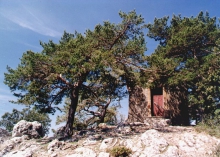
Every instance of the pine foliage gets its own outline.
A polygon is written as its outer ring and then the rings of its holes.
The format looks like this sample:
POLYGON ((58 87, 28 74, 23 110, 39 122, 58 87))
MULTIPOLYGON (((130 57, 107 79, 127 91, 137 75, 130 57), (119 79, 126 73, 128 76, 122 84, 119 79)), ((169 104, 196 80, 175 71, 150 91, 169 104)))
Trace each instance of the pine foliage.
POLYGON ((168 16, 160 19, 155 19, 153 24, 148 24, 148 30, 149 28, 148 36, 159 42, 160 44, 156 50, 148 59, 149 66, 157 70, 157 73, 152 76, 154 79, 154 86, 162 85, 165 86, 168 91, 174 91, 184 93, 182 97, 186 109, 185 115, 189 114, 190 118, 195 118, 198 114, 202 115, 207 114, 213 114, 220 99, 220 87, 219 85, 220 81, 219 76, 220 72, 219 67, 220 63, 219 48, 220 31, 216 17, 211 18, 208 13, 201 12, 195 17, 184 17, 174 15, 170 21, 168 16))

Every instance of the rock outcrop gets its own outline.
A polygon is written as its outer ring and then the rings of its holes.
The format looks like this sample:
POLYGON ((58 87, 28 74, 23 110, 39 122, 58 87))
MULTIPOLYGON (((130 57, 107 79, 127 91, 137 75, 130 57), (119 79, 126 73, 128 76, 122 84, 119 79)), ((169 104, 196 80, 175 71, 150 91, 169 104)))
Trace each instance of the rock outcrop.
POLYGON ((28 122, 24 120, 22 120, 18 122, 14 127, 12 133, 12 137, 20 137, 24 135, 26 135, 30 137, 31 138, 39 138, 44 136, 43 128, 42 127, 41 123, 40 123, 36 121, 32 122, 28 122))
POLYGON ((119 126, 112 126, 102 125, 98 128, 94 130, 85 130, 76 132, 72 138, 61 141, 53 138, 31 139, 26 135, 19 137, 15 137, 3 143, 0 147, 0 156, 9 157, 16 157, 20 156, 25 157, 86 157, 110 157, 109 150, 116 146, 123 146, 131 149, 132 151, 131 157, 190 157, 199 156, 203 157, 210 156, 214 156, 217 147, 220 146, 220 139, 211 136, 204 133, 199 133, 195 131, 193 127, 168 126, 165 121, 160 121, 161 126, 147 123, 142 123, 122 124, 119 126))

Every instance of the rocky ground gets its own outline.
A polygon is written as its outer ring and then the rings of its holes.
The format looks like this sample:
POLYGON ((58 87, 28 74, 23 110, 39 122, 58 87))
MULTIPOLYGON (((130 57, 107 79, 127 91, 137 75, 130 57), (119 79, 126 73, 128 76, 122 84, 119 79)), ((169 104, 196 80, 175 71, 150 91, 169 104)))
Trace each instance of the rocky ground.
MULTIPOLYGON (((76 132, 73 137, 59 142, 59 137, 55 138, 47 137, 35 139, 31 136, 29 131, 24 131, 23 126, 17 127, 17 131, 22 130, 26 133, 21 133, 13 132, 11 138, 1 128, 0 133, 0 156, 9 157, 110 157, 108 150, 116 146, 124 146, 131 149, 133 153, 129 156, 136 157, 202 157, 217 156, 215 153, 220 143, 220 139, 211 136, 204 133, 199 133, 195 131, 193 127, 169 126, 169 120, 159 119, 150 119, 144 123, 123 124, 116 126, 108 126, 104 123, 95 129, 85 130, 76 132)), ((31 134, 32 135, 36 136, 36 132, 31 134)))

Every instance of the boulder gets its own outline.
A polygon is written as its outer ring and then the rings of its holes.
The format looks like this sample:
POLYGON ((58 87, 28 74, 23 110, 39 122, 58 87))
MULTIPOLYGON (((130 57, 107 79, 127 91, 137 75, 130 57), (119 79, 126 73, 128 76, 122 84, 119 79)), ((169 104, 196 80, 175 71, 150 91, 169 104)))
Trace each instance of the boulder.
POLYGON ((31 138, 39 138, 44 136, 44 133, 43 128, 41 124, 42 123, 40 123, 36 121, 32 122, 28 122, 24 120, 22 120, 18 122, 14 127, 12 133, 12 137, 20 137, 24 135, 28 135, 31 138))

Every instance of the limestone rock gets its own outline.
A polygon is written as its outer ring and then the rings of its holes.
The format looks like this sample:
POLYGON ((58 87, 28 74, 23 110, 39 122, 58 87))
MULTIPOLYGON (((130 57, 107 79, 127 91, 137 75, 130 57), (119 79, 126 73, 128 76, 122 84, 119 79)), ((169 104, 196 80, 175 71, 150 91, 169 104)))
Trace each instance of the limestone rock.
POLYGON ((24 146, 21 150, 11 152, 4 156, 5 157, 32 157, 32 156, 36 149, 37 149, 39 148, 35 145, 28 145, 24 146))
POLYGON ((64 141, 60 141, 55 137, 39 139, 31 139, 28 135, 24 135, 21 137, 14 137, 9 140, 4 141, 0 146, 0 157, 15 157, 19 156, 34 157, 73 157, 110 157, 108 150, 118 146, 123 146, 132 150, 132 154, 129 156, 136 157, 171 157, 212 156, 216 155, 217 150, 220 151, 220 139, 211 136, 204 133, 199 133, 195 131, 193 127, 167 126, 165 121, 160 123, 157 117, 157 125, 151 124, 150 128, 144 123, 123 124, 118 127, 113 127, 103 126, 109 129, 105 132, 101 129, 89 129, 82 132, 77 132, 71 137, 64 141), (128 127, 129 133, 123 133, 128 127), (76 138, 77 136, 78 141, 72 141, 76 138))
POLYGON ((148 119, 147 117, 144 121, 145 124, 151 128, 163 128, 168 126, 171 125, 171 120, 170 119, 158 118, 154 118, 149 117, 148 119))
POLYGON ((97 143, 98 142, 94 140, 90 140, 88 139, 83 142, 83 146, 96 145, 97 143))
POLYGON ((100 146, 100 150, 105 150, 105 149, 113 147, 117 142, 117 139, 111 138, 106 138, 108 139, 104 139, 101 144, 100 146))
POLYGON ((4 143, 5 146, 3 150, 1 151, 0 152, 0 156, 9 157, 31 157, 35 150, 38 149, 38 146, 31 142, 27 142, 27 138, 25 135, 21 137, 13 137, 13 138, 9 140, 4 143), (12 150, 17 148, 18 147, 21 149, 13 151, 12 150))
POLYGON ((65 144, 65 142, 63 141, 59 141, 56 139, 54 140, 50 143, 49 144, 47 147, 48 151, 48 153, 52 154, 53 152, 57 150, 61 150, 62 148, 65 144))
POLYGON ((71 155, 67 155, 66 157, 96 157, 97 156, 95 152, 91 149, 82 147, 78 148, 74 150, 75 153, 71 155))
POLYGON ((110 157, 110 154, 105 152, 100 152, 98 156, 99 157, 110 157))
POLYGON ((178 153, 179 155, 178 151, 179 153, 177 146, 168 146, 167 150, 163 153, 163 156, 166 157, 178 157, 179 156, 178 153))
POLYGON ((22 120, 18 122, 14 127, 12 133, 12 137, 20 137, 24 135, 28 135, 31 138, 37 138, 42 137, 44 136, 43 131, 42 125, 38 122, 36 121, 32 122, 28 122, 24 120, 22 120))

